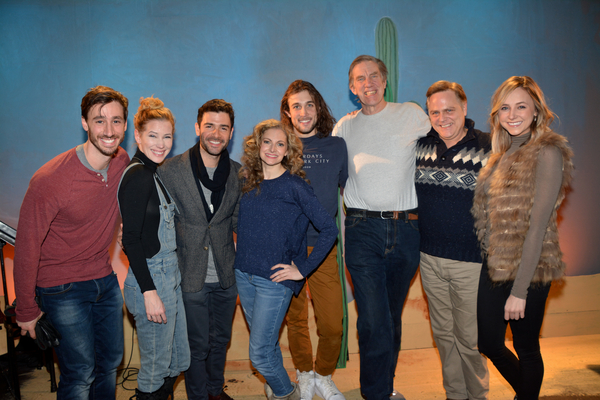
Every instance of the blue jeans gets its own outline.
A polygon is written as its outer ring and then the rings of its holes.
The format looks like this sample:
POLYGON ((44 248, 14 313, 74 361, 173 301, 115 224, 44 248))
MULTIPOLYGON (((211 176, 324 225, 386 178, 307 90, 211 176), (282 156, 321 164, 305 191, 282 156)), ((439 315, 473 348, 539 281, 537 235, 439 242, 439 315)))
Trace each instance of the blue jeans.
POLYGON ((224 372, 227 347, 231 339, 232 325, 237 299, 237 289, 235 285, 223 290, 219 283, 205 283, 202 289, 198 292, 183 292, 183 300, 186 313, 188 332, 188 337, 191 353, 191 364, 185 375, 186 392, 189 400, 207 400, 209 395, 217 396, 222 392, 224 383, 224 372))
POLYGON ((275 396, 284 396, 289 394, 294 390, 289 377, 283 365, 282 353, 279 344, 279 333, 293 293, 290 288, 261 277, 243 272, 236 269, 236 280, 241 303, 250 331, 249 357, 253 365, 263 376, 272 389, 275 396))
POLYGON ((167 322, 159 324, 148 320, 145 307, 144 297, 130 267, 124 286, 124 295, 126 304, 129 311, 135 318, 140 352, 140 368, 137 378, 139 391, 150 393, 157 391, 163 385, 165 377, 177 377, 183 371, 188 369, 190 362, 190 354, 185 313, 180 285, 181 279, 176 253, 172 252, 168 258, 153 258, 146 261, 158 294, 164 305, 167 322))
POLYGON ((61 371, 57 399, 93 399, 106 400, 115 399, 116 379, 116 371, 123 358, 123 299, 116 275, 112 273, 104 278, 72 283, 46 288, 37 287, 37 292, 42 310, 62 336, 59 346, 55 347, 61 371))
POLYGON ((345 221, 345 246, 346 264, 352 279, 358 313, 357 328, 359 339, 361 392, 369 400, 388 399, 393 390, 393 381, 401 343, 402 323, 401 317, 403 306, 412 279, 416 272, 420 259, 418 220, 390 220, 354 217, 347 217, 345 221))

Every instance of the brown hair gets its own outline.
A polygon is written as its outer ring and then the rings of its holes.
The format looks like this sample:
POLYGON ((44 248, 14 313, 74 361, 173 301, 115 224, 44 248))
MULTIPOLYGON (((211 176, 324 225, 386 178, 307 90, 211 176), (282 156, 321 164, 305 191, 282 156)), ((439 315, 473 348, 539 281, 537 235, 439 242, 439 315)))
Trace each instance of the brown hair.
POLYGON ((454 92, 458 98, 463 104, 467 102, 467 97, 461 85, 457 83, 441 80, 431 85, 427 91, 426 95, 427 101, 427 105, 428 107, 429 98, 433 95, 437 93, 445 91, 450 90, 454 92))
POLYGON ((148 122, 152 120, 165 120, 170 122, 174 133, 175 133, 175 119, 171 112, 168 108, 164 107, 164 104, 160 99, 152 97, 145 98, 141 97, 139 101, 140 105, 137 112, 134 117, 134 127, 141 133, 148 122))
POLYGON ((331 133, 336 122, 336 119, 331 115, 331 111, 321 95, 311 83, 301 80, 296 80, 290 84, 281 101, 280 110, 280 115, 281 121, 284 125, 293 130, 293 125, 291 119, 285 112, 290 112, 288 101, 290 96, 294 95, 303 91, 307 91, 315 103, 317 112, 317 123, 315 127, 317 131, 317 136, 322 138, 327 136, 331 133))
POLYGON ((353 70, 359 63, 367 61, 371 61, 377 64, 381 75, 382 75, 383 82, 387 82, 387 78, 388 72, 387 68, 384 62, 377 58, 369 55, 361 55, 354 59, 354 60, 351 64, 349 70, 348 77, 349 75, 349 85, 352 85, 353 79, 353 70))
POLYGON ((260 149, 263 137, 266 131, 270 129, 278 129, 284 132, 286 137, 288 154, 283 159, 281 165, 293 175, 297 175, 304 179, 306 174, 302 169, 304 162, 302 156, 303 149, 301 140, 294 134, 292 130, 279 121, 273 119, 269 119, 257 124, 254 128, 252 134, 245 137, 243 145, 244 153, 241 159, 242 166, 239 172, 239 177, 245 181, 241 192, 247 193, 256 188, 258 193, 260 189, 259 185, 264 179, 262 163, 260 156, 260 149))
POLYGON ((109 87, 103 86, 97 86, 90 89, 82 99, 81 106, 81 114, 84 119, 87 120, 88 114, 92 107, 97 104, 105 105, 115 101, 119 103, 123 108, 124 123, 127 121, 128 113, 128 99, 120 93, 109 87))
POLYGON ((537 114, 530 127, 531 133, 531 138, 529 142, 532 142, 537 136, 550 131, 550 125, 553 121, 555 116, 547 105, 544 95, 542 91, 532 78, 525 76, 513 76, 501 84, 492 97, 491 104, 490 122, 492 139, 492 153, 504 153, 509 149, 512 142, 511 136, 501 125, 499 119, 499 112, 507 97, 515 90, 520 87, 524 89, 531 97, 534 103, 537 114))

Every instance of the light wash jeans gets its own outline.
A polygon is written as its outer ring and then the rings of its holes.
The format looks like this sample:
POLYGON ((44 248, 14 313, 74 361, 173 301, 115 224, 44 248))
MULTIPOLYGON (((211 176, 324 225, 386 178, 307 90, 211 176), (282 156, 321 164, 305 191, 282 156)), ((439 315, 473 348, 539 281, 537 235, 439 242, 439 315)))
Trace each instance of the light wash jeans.
POLYGON ((284 366, 279 341, 279 333, 293 293, 290 288, 261 277, 243 272, 235 269, 236 279, 239 296, 246 319, 250 329, 250 338, 249 355, 253 365, 263 376, 272 389, 275 396, 284 396, 295 390, 284 366))
POLYGON ((159 324, 148 320, 144 303, 144 299, 131 268, 125 281, 124 290, 125 301, 129 312, 135 317, 140 355, 140 369, 137 377, 138 389, 143 392, 150 393, 157 391, 163 385, 165 377, 176 377, 183 371, 188 369, 190 362, 190 351, 188 341, 186 319, 180 284, 181 278, 176 254, 172 252, 169 258, 155 260, 155 258, 148 260, 149 267, 157 292, 165 307, 167 322, 159 324))
POLYGON ((103 278, 71 283, 47 288, 37 288, 41 309, 46 313, 48 318, 61 335, 60 345, 55 348, 61 371, 57 399, 106 400, 115 399, 116 381, 116 371, 123 358, 123 299, 116 274, 112 273, 103 278))

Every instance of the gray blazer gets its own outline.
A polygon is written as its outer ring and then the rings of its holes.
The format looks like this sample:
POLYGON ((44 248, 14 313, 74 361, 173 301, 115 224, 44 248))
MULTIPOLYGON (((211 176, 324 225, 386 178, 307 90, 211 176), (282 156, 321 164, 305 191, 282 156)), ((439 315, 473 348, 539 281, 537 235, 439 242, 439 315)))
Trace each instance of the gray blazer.
POLYGON ((219 208, 209 224, 207 220, 201 197, 191 165, 189 150, 166 161, 158 170, 159 174, 173 199, 179 211, 175 216, 178 263, 181 273, 181 286, 183 292, 197 292, 202 289, 206 278, 207 270, 209 245, 211 245, 216 269, 221 287, 225 289, 235 284, 235 277, 233 268, 235 257, 235 250, 233 236, 233 232, 237 230, 237 221, 241 187, 238 174, 241 165, 230 159, 231 167, 223 198, 219 208))

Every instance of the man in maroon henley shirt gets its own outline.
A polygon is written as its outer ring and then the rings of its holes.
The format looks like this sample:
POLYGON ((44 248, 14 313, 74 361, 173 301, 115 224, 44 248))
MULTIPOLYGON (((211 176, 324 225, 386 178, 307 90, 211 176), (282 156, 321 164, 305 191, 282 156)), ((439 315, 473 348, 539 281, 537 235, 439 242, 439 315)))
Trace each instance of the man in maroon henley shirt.
POLYGON ((14 266, 14 277, 17 302, 17 321, 23 335, 27 333, 35 339, 35 325, 44 313, 61 335, 60 344, 55 347, 61 371, 57 397, 61 399, 115 399, 116 370, 123 357, 122 296, 117 278, 112 269, 108 250, 111 243, 118 214, 117 191, 121 175, 130 159, 121 146, 127 125, 127 111, 128 101, 122 94, 104 86, 98 86, 89 90, 81 101, 82 125, 89 139, 83 144, 55 157, 40 168, 32 178, 21 207, 16 240, 14 266))

